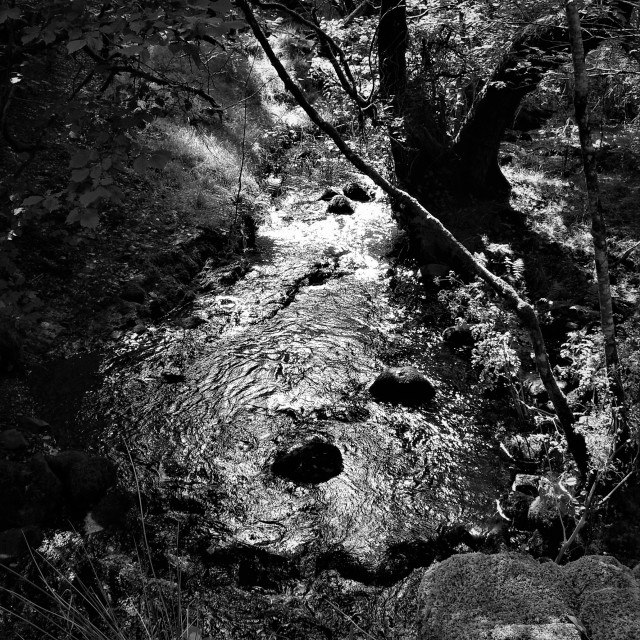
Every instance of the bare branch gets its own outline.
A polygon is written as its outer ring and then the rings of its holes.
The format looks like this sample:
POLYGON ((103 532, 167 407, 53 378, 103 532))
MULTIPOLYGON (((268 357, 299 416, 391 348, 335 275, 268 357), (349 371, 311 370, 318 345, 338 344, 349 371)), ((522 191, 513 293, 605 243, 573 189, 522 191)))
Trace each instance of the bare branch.
POLYGON ((477 275, 501 296, 517 315, 528 330, 535 356, 536 364, 542 380, 553 402, 569 448, 583 477, 587 477, 589 458, 584 437, 574 429, 574 417, 565 397, 558 386, 549 362, 544 341, 537 316, 531 304, 524 300, 510 284, 489 271, 459 242, 445 226, 408 193, 394 186, 351 148, 332 125, 322 118, 318 112, 311 106, 300 87, 294 82, 274 52, 255 17, 247 0, 236 0, 259 43, 285 86, 314 123, 331 138, 343 155, 359 170, 370 178, 394 200, 400 221, 411 230, 418 244, 432 242, 434 238, 466 270, 477 275))
POLYGON ((90 57, 97 62, 100 68, 109 74, 106 83, 102 88, 103 92, 117 74, 124 73, 128 73, 136 77, 142 78, 161 86, 166 86, 178 89, 185 93, 199 97, 211 105, 214 110, 221 113, 222 111, 222 106, 206 92, 200 89, 191 86, 187 84, 173 81, 167 78, 163 78, 157 75, 129 65, 117 64, 112 64, 89 49, 85 47, 84 51, 90 57))
POLYGON ((355 101, 359 108, 366 112, 371 106, 371 101, 361 96, 357 91, 355 81, 343 49, 315 22, 309 20, 283 4, 276 2, 264 2, 261 0, 252 0, 252 4, 264 9, 273 9, 287 14, 300 24, 314 31, 326 46, 326 54, 335 71, 341 86, 349 96, 355 101), (339 62, 336 55, 340 58, 339 62))

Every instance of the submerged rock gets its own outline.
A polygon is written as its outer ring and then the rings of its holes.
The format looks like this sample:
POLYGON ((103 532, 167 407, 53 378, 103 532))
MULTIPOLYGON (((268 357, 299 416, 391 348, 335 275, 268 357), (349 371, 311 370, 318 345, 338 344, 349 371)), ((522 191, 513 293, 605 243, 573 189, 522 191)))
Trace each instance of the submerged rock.
POLYGON ((354 210, 353 206, 349 199, 342 195, 335 195, 331 200, 326 210, 330 213, 345 214, 353 214, 354 210))
POLYGON ((316 438, 302 445, 285 452, 278 453, 271 467, 273 473, 297 483, 307 483, 316 484, 325 482, 341 473, 343 469, 342 454, 337 446, 316 438))
POLYGON ((343 187, 343 192, 345 196, 355 201, 366 202, 370 201, 370 197, 366 189, 356 182, 352 182, 343 187))
POLYGON ((47 461, 53 471, 62 483, 72 508, 79 509, 84 509, 96 503, 106 493, 108 489, 115 485, 117 479, 115 468, 108 459, 98 456, 91 456, 85 452, 69 450, 56 455, 47 457, 47 461))
POLYGON ((417 405, 427 403, 435 397, 435 390, 427 377, 412 366, 391 367, 384 370, 372 384, 369 391, 378 400, 408 405, 417 405))

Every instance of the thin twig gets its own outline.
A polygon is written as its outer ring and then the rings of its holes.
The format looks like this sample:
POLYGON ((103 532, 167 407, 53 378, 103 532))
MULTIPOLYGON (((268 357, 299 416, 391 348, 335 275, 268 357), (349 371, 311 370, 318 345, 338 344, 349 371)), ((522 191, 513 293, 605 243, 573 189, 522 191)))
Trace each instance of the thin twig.
POLYGON ((379 640, 374 636, 372 635, 364 629, 349 615, 328 599, 325 597, 322 599, 333 608, 337 612, 351 622, 359 631, 372 640, 379 640))
POLYGON ((584 511, 582 516, 568 540, 564 542, 555 560, 555 564, 559 564, 569 548, 572 544, 580 531, 586 523, 590 512, 591 502, 595 493, 595 490, 598 483, 598 477, 593 482, 593 483, 584 505, 584 511))
POLYGON ((608 500, 621 486, 623 486, 636 471, 635 469, 627 474, 600 502, 601 505, 608 500))

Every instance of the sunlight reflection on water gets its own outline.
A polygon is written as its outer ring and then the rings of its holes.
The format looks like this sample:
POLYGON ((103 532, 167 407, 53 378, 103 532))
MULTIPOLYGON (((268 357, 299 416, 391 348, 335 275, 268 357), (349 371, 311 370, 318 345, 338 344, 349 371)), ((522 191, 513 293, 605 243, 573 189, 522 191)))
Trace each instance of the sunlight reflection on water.
POLYGON ((152 468, 162 460, 171 460, 180 481, 195 495, 203 496, 214 481, 218 503, 208 505, 207 519, 223 523, 235 541, 261 545, 275 552, 290 553, 312 543, 320 548, 338 545, 361 557, 378 557, 389 544, 398 540, 429 536, 443 521, 471 519, 484 512, 495 497, 494 462, 485 427, 475 426, 467 400, 439 382, 439 363, 430 358, 436 338, 430 330, 413 330, 413 360, 433 378, 438 391, 434 408, 410 409, 373 403, 366 390, 383 366, 380 357, 391 342, 403 336, 405 322, 414 312, 390 303, 385 254, 398 233, 387 206, 379 202, 358 204, 355 215, 338 217, 325 214, 326 203, 295 204, 298 194, 272 213, 257 235, 261 253, 254 258, 249 273, 225 295, 202 296, 194 305, 205 314, 220 306, 231 315, 228 326, 218 335, 173 333, 163 345, 106 381, 98 406, 108 404, 110 427, 101 435, 107 440, 128 433, 136 458, 152 468), (269 474, 269 464, 276 450, 316 434, 334 442, 343 453, 344 473, 318 486, 297 486, 269 474), (187 384, 170 386, 148 382, 164 361, 181 359, 187 384))

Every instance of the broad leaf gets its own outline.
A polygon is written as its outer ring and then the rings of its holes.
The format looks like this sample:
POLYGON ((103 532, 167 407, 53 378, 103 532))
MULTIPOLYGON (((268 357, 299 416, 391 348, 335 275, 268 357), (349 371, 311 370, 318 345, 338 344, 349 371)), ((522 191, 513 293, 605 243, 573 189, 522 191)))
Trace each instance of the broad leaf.
POLYGON ((71 210, 66 219, 66 224, 71 224, 80 220, 81 213, 81 209, 79 208, 75 208, 71 210))
POLYGON ((48 196, 42 203, 44 208, 51 212, 56 210, 60 207, 60 203, 58 198, 54 196, 48 196))
POLYGON ((68 43, 67 46, 68 53, 73 53, 83 48, 87 43, 87 41, 83 39, 79 40, 75 40, 68 43))
POLYGON ((83 149, 85 150, 78 151, 71 159, 69 164, 70 168, 81 168, 85 166, 89 162, 91 155, 91 150, 87 149, 83 149))
POLYGON ((82 194, 79 198, 80 203, 85 207, 101 198, 106 197, 110 197, 110 192, 101 186, 96 189, 82 194))
POLYGON ((20 9, 17 7, 13 7, 11 8, 4 8, 0 9, 0 24, 3 24, 7 19, 11 19, 18 20, 21 16, 20 9))
POLYGON ((79 183, 83 181, 89 176, 90 172, 90 168, 84 168, 82 169, 73 170, 71 177, 72 182, 79 183))
POLYGON ((22 206, 25 207, 33 206, 43 201, 43 197, 39 196, 29 196, 31 197, 28 197, 22 202, 22 206))
POLYGON ((81 226, 87 228, 97 228, 99 220, 99 216, 98 212, 94 209, 88 209, 82 213, 80 220, 81 226))

